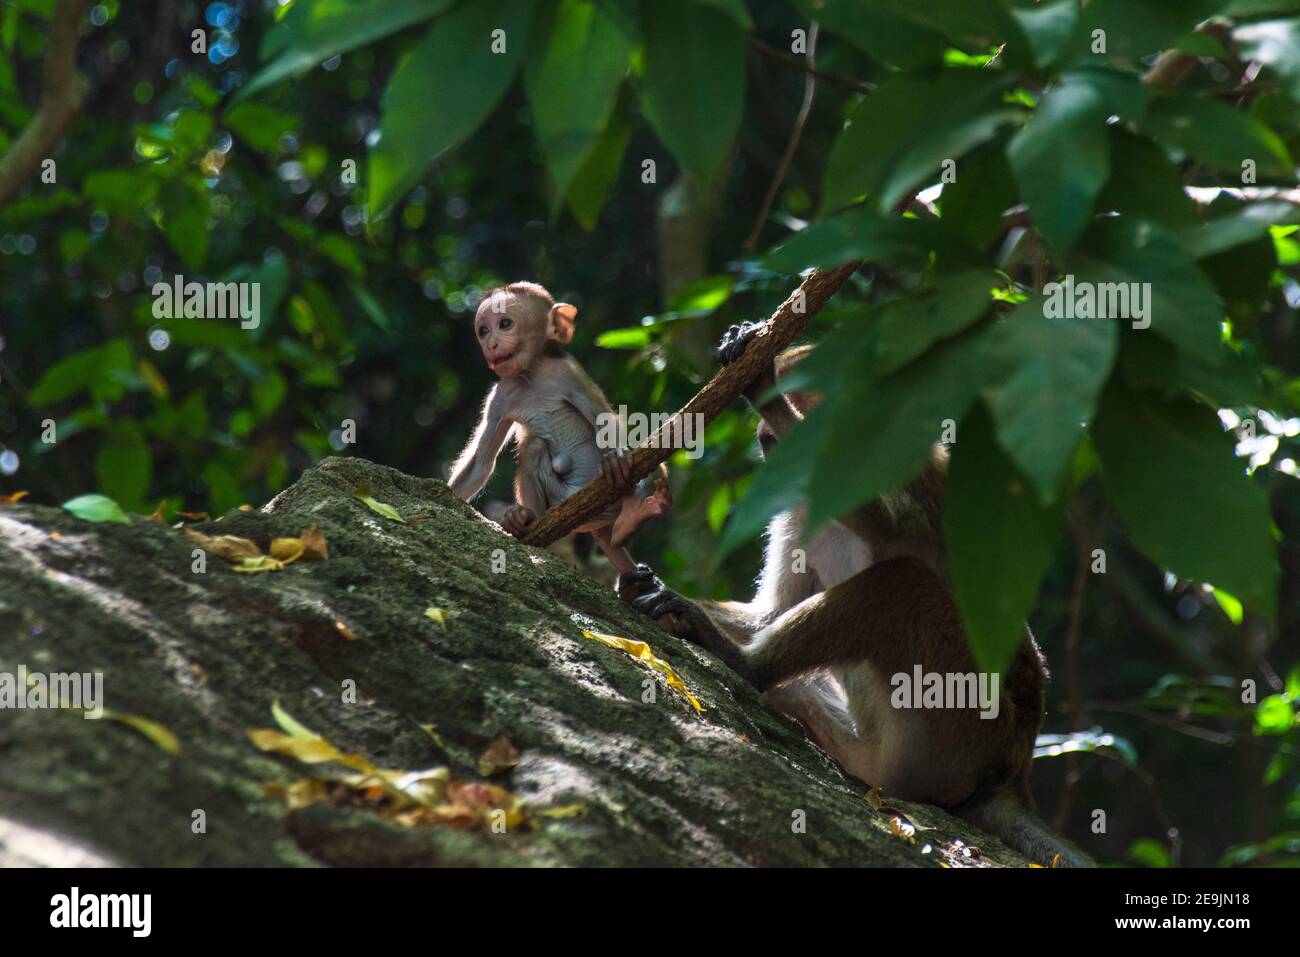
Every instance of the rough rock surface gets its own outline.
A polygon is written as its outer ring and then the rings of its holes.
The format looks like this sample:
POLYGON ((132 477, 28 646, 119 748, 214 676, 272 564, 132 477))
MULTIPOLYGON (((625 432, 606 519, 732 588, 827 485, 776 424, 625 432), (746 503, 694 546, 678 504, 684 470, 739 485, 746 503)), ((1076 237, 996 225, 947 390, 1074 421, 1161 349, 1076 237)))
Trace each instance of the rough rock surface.
POLYGON ((331 458, 258 511, 233 512, 196 530, 250 538, 260 544, 319 525, 331 557, 265 574, 238 574, 213 554, 203 575, 191 570, 193 543, 179 529, 135 515, 130 524, 88 523, 52 506, 0 506, 0 672, 103 672, 106 707, 160 723, 176 735, 182 750, 174 755, 120 720, 89 720, 70 710, 0 710, 0 864, 233 865, 1026 865, 1020 856, 936 808, 897 803, 921 829, 912 844, 891 832, 891 816, 868 805, 865 785, 844 775, 790 720, 768 709, 712 657, 669 636, 553 554, 519 545, 451 495, 443 482, 412 477, 356 458, 331 458), (421 769, 446 765, 455 778, 476 781, 478 758, 491 740, 504 734, 521 753, 516 767, 491 778, 537 809, 581 803, 586 816, 539 820, 532 829, 466 829, 440 824, 405 825, 364 804, 323 800, 294 811, 264 786, 347 771, 257 749, 247 731, 275 727, 275 703, 344 752, 362 754, 380 768, 421 769), (673 667, 704 708, 700 714, 664 678, 624 653, 583 637, 583 628, 646 642, 673 667), (361 482, 415 525, 385 519, 352 495, 361 482), (206 834, 192 831, 195 809, 205 812, 206 834), (430 606, 445 609, 445 627, 424 615, 430 606), (503 549, 505 571, 493 573, 495 549, 503 549), (344 701, 348 679, 356 683, 356 703, 344 701), (973 857, 954 838, 979 849, 973 857))

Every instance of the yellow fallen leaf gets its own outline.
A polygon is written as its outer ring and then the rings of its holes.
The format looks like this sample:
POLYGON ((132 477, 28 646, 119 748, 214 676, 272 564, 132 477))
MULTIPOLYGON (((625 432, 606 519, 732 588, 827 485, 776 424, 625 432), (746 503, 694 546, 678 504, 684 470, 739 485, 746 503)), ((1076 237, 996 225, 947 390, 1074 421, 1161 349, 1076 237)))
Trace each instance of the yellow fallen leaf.
POLYGON ((558 819, 563 818, 585 818, 587 811, 587 805, 574 803, 576 804, 557 806, 534 811, 533 814, 538 817, 558 819))
POLYGON ((428 724, 421 724, 420 726, 440 748, 445 748, 445 744, 441 736, 437 733, 435 724, 430 723, 428 724))
POLYGON ((276 699, 272 704, 271 709, 277 724, 282 730, 291 736, 305 739, 321 737, 303 725, 286 712, 276 699))
POLYGON ((208 512, 191 512, 181 511, 177 513, 178 517, 191 521, 201 521, 205 522, 211 520, 210 516, 208 512))
POLYGON ((702 705, 689 691, 684 683, 667 662, 655 656, 646 642, 605 634, 584 629, 583 636, 624 652, 648 667, 664 675, 670 688, 679 691, 699 713, 703 711, 702 705))
POLYGON ((915 830, 914 826, 897 816, 891 818, 889 826, 892 834, 910 844, 915 845, 915 830))
POLYGON ((444 609, 431 606, 424 611, 424 616, 434 621, 441 626, 443 630, 446 630, 446 617, 444 609))
POLYGON ((503 735, 491 741, 479 759, 477 765, 478 774, 484 778, 510 769, 517 765, 519 758, 519 752, 511 742, 503 735))
POLYGON ((234 565, 232 570, 238 573, 257 573, 283 570, 289 562, 281 561, 266 555, 259 555, 255 557, 244 558, 234 565))
POLYGON ((242 512, 250 512, 254 510, 254 507, 250 504, 245 503, 239 506, 238 510, 242 512))
POLYGON ((285 537, 273 539, 270 545, 270 555, 274 558, 288 564, 300 558, 305 561, 323 560, 328 558, 328 549, 323 535, 317 527, 313 526, 296 538, 285 537))
POLYGON ((258 749, 287 755, 307 764, 334 762, 370 773, 376 769, 362 754, 346 754, 340 751, 329 741, 319 736, 299 737, 270 729, 255 729, 248 731, 249 738, 258 749))
POLYGON ((362 483, 356 487, 353 493, 355 497, 377 513, 387 518, 405 524, 405 520, 393 506, 376 500, 370 496, 369 483, 362 483))
POLYGON ((2 495, 0 495, 0 504, 5 505, 10 505, 15 504, 20 500, 29 494, 26 490, 2 495))
POLYGON ((159 523, 166 524, 166 509, 167 503, 165 499, 160 501, 154 512, 148 516, 149 519, 159 523))
POLYGON ((334 622, 336 630, 347 640, 352 641, 357 641, 356 635, 348 625, 341 621, 334 622))
POLYGON ((165 752, 175 755, 180 753, 181 749, 177 736, 164 726, 151 720, 134 715, 118 712, 111 709, 103 709, 102 718, 128 725, 149 739, 165 752))
POLYGON ((236 562, 246 559, 262 557, 261 549, 252 541, 244 538, 226 535, 210 536, 186 527, 183 533, 203 549, 231 562, 236 562))

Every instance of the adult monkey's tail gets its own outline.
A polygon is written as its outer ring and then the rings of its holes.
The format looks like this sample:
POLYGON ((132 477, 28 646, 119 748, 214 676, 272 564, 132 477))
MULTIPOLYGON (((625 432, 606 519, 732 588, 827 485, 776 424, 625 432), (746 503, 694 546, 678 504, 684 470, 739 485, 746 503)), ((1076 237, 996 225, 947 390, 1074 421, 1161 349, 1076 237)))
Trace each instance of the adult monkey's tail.
POLYGON ((1009 846, 1034 862, 1047 867, 1096 867, 1095 863, 1088 856, 1055 833, 1031 810, 1027 801, 1018 794, 1013 785, 982 801, 957 809, 959 816, 999 837, 1009 846))

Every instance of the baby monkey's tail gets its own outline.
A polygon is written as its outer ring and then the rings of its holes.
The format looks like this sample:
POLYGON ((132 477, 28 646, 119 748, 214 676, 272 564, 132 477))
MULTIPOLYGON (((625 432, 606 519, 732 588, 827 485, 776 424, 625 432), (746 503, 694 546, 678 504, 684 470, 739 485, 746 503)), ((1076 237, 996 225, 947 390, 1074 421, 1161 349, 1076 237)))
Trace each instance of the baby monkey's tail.
POLYGON ((987 799, 959 809, 957 813, 963 818, 1001 838, 1006 844, 1032 861, 1045 867, 1096 867, 1095 863, 1085 854, 1057 835, 1031 811, 1025 799, 1019 796, 1013 788, 1006 788, 987 799))

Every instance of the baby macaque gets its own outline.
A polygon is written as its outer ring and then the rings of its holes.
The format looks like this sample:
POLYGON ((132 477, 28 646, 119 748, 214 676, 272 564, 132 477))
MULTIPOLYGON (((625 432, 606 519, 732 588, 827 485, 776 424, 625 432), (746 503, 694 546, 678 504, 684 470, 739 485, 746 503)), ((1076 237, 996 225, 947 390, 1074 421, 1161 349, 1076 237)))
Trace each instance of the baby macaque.
POLYGON ((597 445, 598 416, 614 414, 607 399, 578 363, 560 347, 573 337, 576 307, 556 301, 543 286, 525 281, 490 290, 476 310, 474 329, 486 362, 501 380, 490 390, 474 433, 452 467, 449 483, 454 494, 467 501, 480 492, 494 471, 496 459, 505 441, 513 435, 517 446, 516 505, 506 510, 500 522, 505 530, 519 538, 540 514, 600 477, 627 491, 620 501, 575 531, 589 531, 619 573, 636 568, 624 544, 643 521, 666 512, 673 504, 664 465, 648 488, 649 477, 635 488, 630 483, 630 457, 624 449, 603 450, 597 445))

